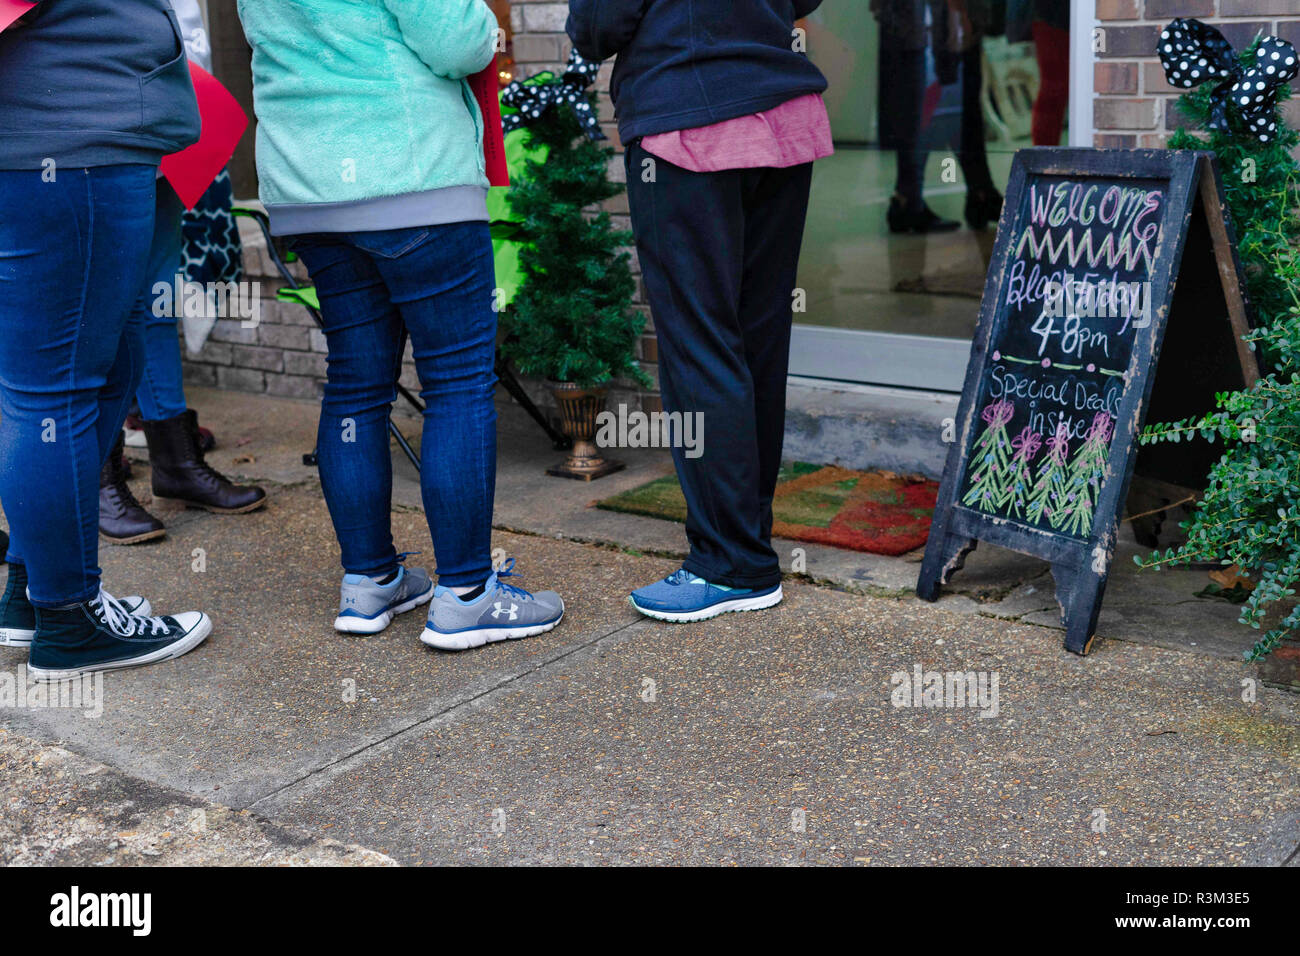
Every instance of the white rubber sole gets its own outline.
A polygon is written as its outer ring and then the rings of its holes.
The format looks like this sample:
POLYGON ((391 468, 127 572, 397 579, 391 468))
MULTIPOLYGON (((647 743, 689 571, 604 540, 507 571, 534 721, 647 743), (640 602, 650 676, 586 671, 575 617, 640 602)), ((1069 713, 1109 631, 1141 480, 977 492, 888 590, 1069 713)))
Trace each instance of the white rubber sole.
POLYGON ((435 585, 431 582, 426 592, 382 613, 373 619, 368 619, 340 616, 335 619, 334 626, 335 630, 341 633, 362 634, 371 635, 384 631, 396 615, 404 613, 429 602, 433 597, 435 585))
POLYGON ((517 628, 490 628, 446 634, 432 630, 426 626, 420 638, 423 643, 441 650, 450 651, 466 650, 505 640, 515 640, 538 635, 548 632, 558 626, 563 620, 564 612, 562 611, 559 618, 549 623, 517 628))
POLYGON ((668 612, 648 609, 638 605, 633 597, 629 596, 628 601, 639 613, 655 619, 673 623, 687 623, 707 620, 725 613, 758 610, 769 608, 778 604, 783 600, 783 589, 779 586, 775 591, 759 596, 725 601, 697 611, 683 612, 668 612))
POLYGON ((142 656, 107 663, 66 670, 41 669, 28 664, 27 669, 30 677, 37 682, 51 682, 71 679, 93 673, 144 666, 180 657, 201 644, 212 631, 212 621, 207 615, 203 614, 201 619, 189 633, 176 642, 142 656))
POLYGON ((0 646, 13 647, 29 647, 35 637, 35 631, 31 630, 8 628, 0 628, 0 646))

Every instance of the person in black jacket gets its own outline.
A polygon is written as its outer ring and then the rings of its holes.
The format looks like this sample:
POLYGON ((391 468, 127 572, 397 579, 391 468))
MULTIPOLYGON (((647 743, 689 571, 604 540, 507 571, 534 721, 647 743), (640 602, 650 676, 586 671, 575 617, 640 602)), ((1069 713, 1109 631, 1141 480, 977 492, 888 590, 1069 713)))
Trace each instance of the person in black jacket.
POLYGON ((831 153, 830 124, 820 95, 828 83, 806 55, 806 37, 795 21, 817 9, 821 0, 571 0, 567 30, 578 52, 592 60, 617 55, 611 87, 626 163, 631 220, 658 338, 660 387, 669 417, 689 416, 703 428, 701 444, 686 449, 679 433, 670 436, 676 468, 687 501, 690 553, 679 572, 631 593, 632 606, 648 616, 674 622, 699 621, 722 613, 771 607, 782 600, 780 565, 771 544, 772 506, 783 443, 785 390, 796 275, 814 160, 831 153))
POLYGON ((146 264, 154 226, 155 182, 160 158, 194 143, 199 133, 198 111, 177 21, 167 0, 44 0, 18 24, 0 34, 0 377, 0 498, 10 523, 9 576, 0 605, 0 644, 30 646, 29 673, 37 680, 54 680, 177 657, 202 642, 212 622, 199 611, 158 618, 142 598, 115 599, 101 587, 97 557, 98 475, 122 425, 141 372, 126 339, 128 317, 145 290, 146 264))
POLYGON ((570 0, 570 13, 566 28, 573 45, 588 59, 601 60, 617 55, 610 90, 616 108, 620 137, 625 144, 641 136, 701 126, 770 109, 800 94, 823 92, 828 81, 804 54, 796 51, 795 20, 805 17, 822 5, 820 0, 570 0))

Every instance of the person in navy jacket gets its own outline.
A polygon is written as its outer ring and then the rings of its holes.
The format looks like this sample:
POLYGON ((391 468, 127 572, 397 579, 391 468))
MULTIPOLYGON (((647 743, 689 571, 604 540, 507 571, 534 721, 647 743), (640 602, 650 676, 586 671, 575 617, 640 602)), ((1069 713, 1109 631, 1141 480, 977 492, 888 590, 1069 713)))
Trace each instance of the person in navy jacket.
POLYGON ((773 501, 783 443, 785 392, 796 276, 814 160, 832 152, 830 122, 820 96, 828 82, 806 54, 807 36, 795 21, 815 11, 821 0, 571 0, 567 30, 578 52, 591 60, 617 56, 610 86, 625 157, 632 224, 658 339, 660 384, 664 408, 702 426, 702 442, 689 451, 670 435, 676 469, 687 501, 690 553, 679 572, 631 593, 631 604, 647 616, 674 622, 700 621, 722 613, 771 607, 782 600, 780 565, 771 543, 773 501))

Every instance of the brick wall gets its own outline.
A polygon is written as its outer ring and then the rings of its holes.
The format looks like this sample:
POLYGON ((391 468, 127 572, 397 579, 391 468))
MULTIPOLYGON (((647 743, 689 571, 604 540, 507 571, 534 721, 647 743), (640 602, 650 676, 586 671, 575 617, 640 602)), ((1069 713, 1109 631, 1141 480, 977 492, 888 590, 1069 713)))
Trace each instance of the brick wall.
MULTIPOLYGON (((276 300, 277 291, 285 284, 272 265, 259 230, 250 220, 239 220, 243 240, 245 280, 259 282, 261 297, 259 321, 247 328, 239 318, 218 319, 203 350, 196 356, 185 354, 184 365, 186 382, 299 398, 318 398, 325 373, 325 341, 306 308, 276 300)), ((306 281, 306 272, 298 262, 290 267, 300 281, 306 281)))
MULTIPOLYGON (((187 379, 202 384, 301 398, 317 398, 325 376, 325 342, 304 308, 275 300, 275 294, 283 284, 267 256, 259 230, 247 220, 241 222, 246 279, 260 281, 263 301, 259 326, 245 329, 238 320, 219 320, 201 354, 184 358, 187 379)), ((561 72, 571 47, 564 30, 568 3, 549 0, 512 0, 511 10, 516 76, 522 79, 544 70, 561 72)), ((610 164, 610 178, 621 183, 625 178, 612 104, 608 92, 612 61, 602 68, 597 85, 601 126, 618 152, 610 164)), ((634 249, 629 249, 637 282, 635 307, 647 316, 646 332, 637 344, 636 355, 652 380, 657 380, 657 348, 634 249)), ((621 403, 648 411, 662 410, 657 389, 644 390, 630 382, 615 382, 610 389, 611 407, 621 403)), ((229 32, 224 41, 236 73, 246 69, 246 47, 239 36, 229 32)), ((626 197, 621 194, 605 204, 617 229, 630 229, 626 197)), ((541 407, 554 408, 554 402, 544 382, 524 381, 525 388, 541 407)), ((419 387, 408 349, 402 383, 418 393, 419 387)), ((301 265, 294 272, 306 281, 301 265)))
MULTIPOLYGON (((1105 48, 1094 62, 1094 145, 1110 147, 1163 147, 1170 133, 1185 123, 1175 104, 1182 91, 1169 86, 1154 51, 1161 29, 1175 17, 1194 17, 1215 25, 1236 49, 1244 50, 1258 34, 1275 34, 1300 47, 1300 0, 1096 0, 1096 15, 1102 29, 1105 48)), ((1300 126, 1300 97, 1287 103, 1286 118, 1293 125, 1300 126)))

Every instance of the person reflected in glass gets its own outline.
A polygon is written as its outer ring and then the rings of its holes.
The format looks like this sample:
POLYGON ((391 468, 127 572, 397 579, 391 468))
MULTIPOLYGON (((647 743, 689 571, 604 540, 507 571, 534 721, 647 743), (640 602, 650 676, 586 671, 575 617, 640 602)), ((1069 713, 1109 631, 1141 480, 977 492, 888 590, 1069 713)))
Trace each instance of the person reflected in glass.
POLYGON ((967 187, 965 218, 972 229, 982 229, 1001 212, 1001 197, 993 183, 986 156, 984 124, 980 96, 982 81, 981 42, 992 21, 991 0, 871 0, 871 8, 880 25, 879 85, 880 144, 896 154, 896 181, 887 212, 887 223, 891 233, 930 233, 956 230, 960 223, 940 217, 926 204, 923 194, 928 148, 923 139, 941 87, 961 80, 961 123, 946 137, 961 167, 967 187), (927 52, 933 48, 937 83, 927 90, 927 52))
POLYGON ((1069 0, 1008 0, 1007 35, 1011 42, 1033 41, 1039 74, 1039 87, 1032 109, 1031 135, 1034 146, 1059 146, 1063 132, 1069 92, 1070 47, 1069 40, 1069 0))

